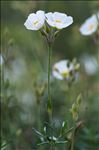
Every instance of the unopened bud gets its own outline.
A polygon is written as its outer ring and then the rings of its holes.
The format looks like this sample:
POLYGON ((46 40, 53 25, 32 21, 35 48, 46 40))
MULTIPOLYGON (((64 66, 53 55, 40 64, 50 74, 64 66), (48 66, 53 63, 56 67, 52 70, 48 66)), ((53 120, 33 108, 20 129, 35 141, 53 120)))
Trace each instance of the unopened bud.
POLYGON ((80 93, 77 98, 77 101, 76 101, 79 106, 81 104, 82 96, 80 93))
POLYGON ((74 121, 77 121, 78 119, 78 113, 77 112, 73 112, 73 117, 74 121))
POLYGON ((77 72, 80 67, 80 64, 76 64, 74 68, 75 68, 75 72, 76 70, 77 72))

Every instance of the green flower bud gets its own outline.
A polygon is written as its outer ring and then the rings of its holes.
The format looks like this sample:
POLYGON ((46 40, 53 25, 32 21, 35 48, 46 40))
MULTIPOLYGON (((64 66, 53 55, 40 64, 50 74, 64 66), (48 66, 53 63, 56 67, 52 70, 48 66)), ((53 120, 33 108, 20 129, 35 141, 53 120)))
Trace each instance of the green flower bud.
POLYGON ((74 68, 76 72, 77 71, 78 71, 80 67, 80 65, 81 64, 77 63, 74 68))
POLYGON ((81 104, 82 96, 80 93, 77 98, 76 102, 79 106, 81 104))
POLYGON ((72 61, 73 65, 76 65, 77 63, 77 59, 75 57, 72 61))
POLYGON ((73 112, 73 117, 74 121, 77 121, 78 119, 78 113, 77 112, 73 112))
POLYGON ((75 103, 72 105, 72 112, 77 112, 78 111, 77 106, 75 103))

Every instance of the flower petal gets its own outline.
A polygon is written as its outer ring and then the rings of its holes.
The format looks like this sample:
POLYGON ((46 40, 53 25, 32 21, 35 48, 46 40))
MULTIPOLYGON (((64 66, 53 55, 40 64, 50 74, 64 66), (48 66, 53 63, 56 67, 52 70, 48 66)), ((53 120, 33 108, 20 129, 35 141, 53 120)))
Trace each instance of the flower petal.
POLYGON ((38 30, 43 27, 45 20, 45 16, 44 11, 39 10, 39 11, 36 12, 36 15, 35 13, 31 13, 28 17, 25 23, 24 24, 27 29, 32 30, 38 30))
POLYGON ((66 60, 62 60, 58 62, 53 66, 58 69, 60 73, 66 70, 68 70, 67 65, 68 61, 66 60))
POLYGON ((71 17, 67 17, 65 18, 64 18, 63 22, 59 24, 60 23, 57 23, 55 24, 58 29, 66 28, 67 27, 73 23, 73 18, 71 17))
POLYGON ((61 74, 56 71, 53 71, 52 74, 54 77, 60 80, 63 80, 64 79, 61 74))
POLYGON ((49 25, 53 27, 55 27, 55 24, 53 18, 53 13, 49 12, 50 13, 46 13, 45 15, 47 19, 46 20, 49 25))
POLYGON ((45 12, 40 10, 36 12, 37 15, 39 19, 42 23, 43 24, 44 24, 45 18, 45 12))
POLYGON ((53 18, 56 19, 61 19, 61 20, 67 17, 68 16, 64 13, 54 12, 53 14, 53 18))

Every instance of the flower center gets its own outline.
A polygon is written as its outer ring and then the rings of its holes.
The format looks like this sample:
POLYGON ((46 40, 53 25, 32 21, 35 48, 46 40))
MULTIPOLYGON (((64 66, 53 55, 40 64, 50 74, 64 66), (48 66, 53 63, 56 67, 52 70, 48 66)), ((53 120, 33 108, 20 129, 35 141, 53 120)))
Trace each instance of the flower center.
POLYGON ((33 22, 33 25, 37 25, 39 22, 37 20, 33 22))
POLYGON ((61 23, 61 20, 57 20, 59 19, 55 20, 56 23, 61 23))
POLYGON ((64 71, 60 74, 65 78, 68 76, 69 76, 69 71, 64 71))
POLYGON ((94 28, 94 24, 90 24, 88 27, 89 30, 92 30, 94 28))

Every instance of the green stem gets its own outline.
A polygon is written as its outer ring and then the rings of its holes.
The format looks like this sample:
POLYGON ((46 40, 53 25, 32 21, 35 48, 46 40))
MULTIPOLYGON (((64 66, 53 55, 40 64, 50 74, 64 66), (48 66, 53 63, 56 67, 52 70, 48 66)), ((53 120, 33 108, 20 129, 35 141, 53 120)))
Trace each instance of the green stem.
POLYGON ((49 117, 49 119, 52 123, 52 106, 51 95, 50 82, 51 66, 51 50, 52 48, 49 44, 48 51, 48 98, 47 109, 49 117))
POLYGON ((56 150, 55 144, 52 143, 51 146, 51 150, 56 150))
POLYGON ((1 86, 1 91, 4 92, 4 81, 5 83, 4 75, 5 63, 5 62, 0 66, 1 67, 0 70, 0 74, 1 82, 2 88, 1 86))
POLYGON ((40 110, 40 106, 41 106, 39 102, 38 107, 38 113, 37 111, 38 115, 37 123, 38 125, 38 129, 40 132, 41 128, 41 119, 40 114, 41 114, 40 110))
POLYGON ((74 150, 74 140, 75 128, 72 134, 72 138, 71 145, 71 149, 69 150, 74 150))
POLYGON ((97 57, 97 64, 99 64, 99 48, 98 46, 98 50, 97 54, 98 52, 97 57))
POLYGON ((51 66, 51 47, 49 45, 48 54, 48 100, 51 101, 51 97, 50 86, 50 78, 51 66))
POLYGON ((76 123, 74 126, 74 129, 72 133, 72 137, 71 146, 70 150, 74 150, 74 141, 75 135, 76 123))

